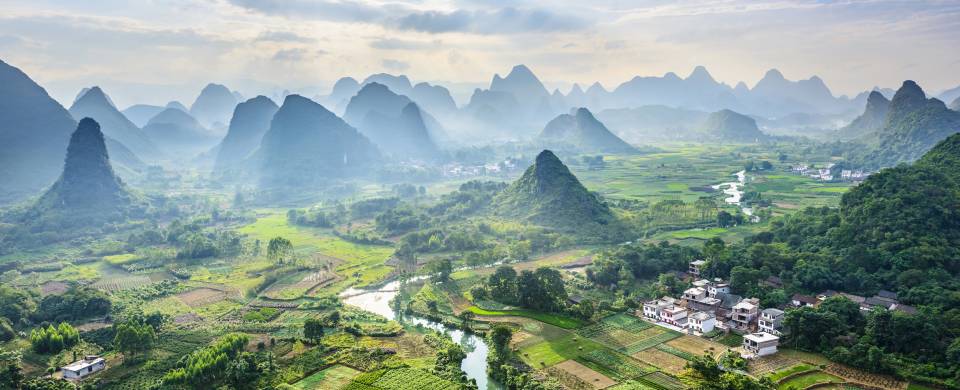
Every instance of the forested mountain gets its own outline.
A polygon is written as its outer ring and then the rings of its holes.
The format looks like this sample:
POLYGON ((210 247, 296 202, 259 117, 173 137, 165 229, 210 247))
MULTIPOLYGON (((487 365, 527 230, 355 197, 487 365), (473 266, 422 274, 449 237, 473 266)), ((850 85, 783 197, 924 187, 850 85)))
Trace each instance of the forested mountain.
POLYGON ((544 150, 536 158, 535 162, 525 171, 523 175, 495 197, 494 202, 495 212, 500 215, 524 220, 565 231, 581 231, 612 223, 614 219, 612 212, 595 194, 589 192, 552 151, 544 150))
POLYGON ((597 120, 587 108, 578 108, 571 114, 563 114, 555 118, 548 123, 538 137, 537 142, 546 148, 574 150, 589 153, 593 152, 616 153, 630 153, 636 150, 607 129, 605 125, 597 120))
POLYGON ((380 154, 374 144, 352 127, 321 105, 299 95, 289 95, 272 119, 270 128, 263 138, 256 158, 261 168, 260 181, 262 186, 270 187, 294 185, 314 186, 326 184, 329 179, 367 174, 371 168, 376 167, 380 161, 380 154))
POLYGON ((204 152, 215 145, 219 138, 203 127, 199 122, 186 112, 176 108, 168 108, 152 118, 143 129, 147 136, 166 153, 176 156, 185 157, 191 157, 196 154, 204 152))
POLYGON ((263 137, 269 128, 271 120, 279 108, 273 101, 266 97, 261 95, 246 101, 237 105, 230 122, 227 134, 221 142, 218 152, 215 167, 217 171, 228 170, 245 159, 258 148, 263 137))
POLYGON ((215 127, 214 125, 218 123, 222 126, 226 126, 232 114, 237 103, 236 96, 226 87, 220 84, 210 83, 204 87, 194 102, 190 107, 189 113, 206 127, 215 127))
POLYGON ((884 127, 891 102, 878 91, 872 91, 868 97, 866 106, 864 112, 852 122, 840 130, 840 136, 842 139, 849 140, 857 139, 862 137, 872 135, 884 127))
POLYGON ((76 123, 68 111, 48 95, 46 91, 17 68, 0 61, 0 168, 0 202, 10 202, 35 194, 52 183, 57 178, 63 163, 63 153, 72 132, 76 127, 76 123))
POLYGON ((89 118, 83 118, 79 123, 76 131, 72 134, 67 148, 61 176, 42 196, 30 212, 32 223, 37 224, 59 225, 71 227, 81 225, 94 225, 107 221, 120 219, 126 216, 135 200, 115 174, 112 168, 103 135, 97 122, 89 118))
POLYGON ((754 119, 727 109, 710 114, 701 127, 700 132, 705 139, 726 142, 757 142, 768 137, 759 130, 754 119))
POLYGON ((138 156, 145 159, 154 160, 163 156, 160 151, 140 128, 125 117, 113 104, 100 87, 94 86, 86 90, 74 103, 68 110, 76 120, 86 117, 96 120, 105 136, 112 138, 124 145, 138 156))
POLYGON ((867 167, 879 167, 896 165, 897 163, 913 161, 919 158, 936 144, 951 135, 960 131, 960 112, 949 110, 942 101, 932 98, 928 99, 923 91, 914 81, 906 80, 891 101, 883 128, 879 132, 879 145, 874 149, 868 151, 860 158, 867 167))

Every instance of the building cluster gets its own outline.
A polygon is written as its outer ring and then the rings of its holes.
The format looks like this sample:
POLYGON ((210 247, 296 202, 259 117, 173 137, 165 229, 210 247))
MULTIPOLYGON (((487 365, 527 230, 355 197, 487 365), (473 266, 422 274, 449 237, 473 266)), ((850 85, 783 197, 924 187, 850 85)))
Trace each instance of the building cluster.
POLYGON ((744 298, 731 292, 730 285, 719 279, 709 280, 701 278, 701 271, 706 262, 701 260, 690 262, 687 276, 693 280, 692 287, 684 291, 680 298, 665 297, 644 303, 641 311, 637 314, 649 320, 696 335, 702 335, 716 331, 733 332, 744 335, 743 347, 748 356, 763 356, 775 353, 779 340, 784 312, 778 309, 761 309, 758 298, 744 298))
POLYGON ((446 164, 441 167, 443 177, 469 177, 492 176, 516 171, 519 167, 518 160, 512 159, 507 159, 498 163, 471 165, 456 163, 446 164))
POLYGON ((824 168, 813 168, 805 164, 798 165, 791 168, 791 171, 795 174, 809 177, 816 180, 825 181, 847 181, 860 182, 867 178, 870 175, 862 170, 841 170, 839 176, 835 176, 832 169, 835 165, 831 163, 824 168))
POLYGON ((819 294, 815 297, 799 294, 794 294, 791 298, 791 304, 796 307, 815 307, 828 298, 835 296, 842 296, 851 301, 859 304, 861 311, 866 312, 872 311, 876 308, 881 308, 886 310, 902 312, 908 314, 914 314, 918 311, 915 307, 898 302, 898 295, 892 291, 881 290, 875 295, 871 297, 866 297, 832 290, 828 290, 819 294))

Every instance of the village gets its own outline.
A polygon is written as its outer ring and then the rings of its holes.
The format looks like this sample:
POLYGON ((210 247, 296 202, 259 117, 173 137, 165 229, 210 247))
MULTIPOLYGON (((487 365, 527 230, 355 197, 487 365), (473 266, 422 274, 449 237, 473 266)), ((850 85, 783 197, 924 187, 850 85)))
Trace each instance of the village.
MULTIPOLYGON (((791 297, 789 304, 782 307, 762 308, 758 298, 745 298, 732 292, 729 284, 719 279, 708 280, 701 277, 701 272, 706 264, 704 260, 690 261, 688 271, 679 276, 691 282, 693 287, 686 289, 679 298, 667 296, 646 302, 634 315, 663 327, 696 336, 711 336, 720 333, 733 333, 742 335, 743 358, 758 358, 775 354, 783 334, 783 321, 787 310, 806 306, 815 307, 828 298, 838 295, 858 304, 864 313, 878 308, 912 314, 916 313, 916 308, 898 302, 896 293, 881 289, 873 298, 829 290, 814 296, 795 294, 791 297)), ((761 283, 776 287, 783 287, 778 277, 771 277, 761 283)))

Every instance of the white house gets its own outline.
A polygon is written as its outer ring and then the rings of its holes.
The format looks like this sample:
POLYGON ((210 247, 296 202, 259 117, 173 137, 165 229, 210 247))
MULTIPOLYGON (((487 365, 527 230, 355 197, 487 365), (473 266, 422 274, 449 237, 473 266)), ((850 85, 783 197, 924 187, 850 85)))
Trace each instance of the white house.
POLYGON ((687 324, 687 309, 679 306, 670 306, 660 311, 659 315, 662 322, 682 328, 686 328, 687 324))
POLYGON ((102 371, 107 367, 104 359, 95 355, 84 356, 83 359, 70 364, 61 368, 64 379, 73 380, 79 380, 96 372, 102 371))
POLYGON ((706 312, 697 312, 687 318, 688 328, 701 334, 708 333, 714 330, 716 323, 716 318, 713 314, 706 312))
POLYGON ((752 321, 758 316, 759 308, 759 300, 755 298, 748 299, 745 299, 733 306, 730 318, 737 329, 745 330, 749 329, 752 321))
POLYGON ((650 319, 658 321, 660 320, 661 312, 663 310, 674 305, 676 299, 669 297, 665 297, 657 300, 648 301, 643 304, 643 316, 650 319))
POLYGON ((777 348, 779 341, 779 337, 768 333, 760 332, 758 333, 753 333, 743 336, 743 347, 749 357, 761 357, 777 353, 777 348))
POLYGON ((780 331, 784 315, 784 311, 773 308, 769 308, 761 311, 760 317, 758 321, 758 327, 759 331, 779 336, 782 332, 780 331))
POLYGON ((684 291, 682 298, 686 301, 697 301, 701 300, 707 296, 707 291, 702 288, 698 287, 693 287, 684 291))
POLYGON ((718 282, 709 284, 707 289, 709 297, 715 298, 719 295, 728 294, 731 292, 730 286, 725 283, 718 282))

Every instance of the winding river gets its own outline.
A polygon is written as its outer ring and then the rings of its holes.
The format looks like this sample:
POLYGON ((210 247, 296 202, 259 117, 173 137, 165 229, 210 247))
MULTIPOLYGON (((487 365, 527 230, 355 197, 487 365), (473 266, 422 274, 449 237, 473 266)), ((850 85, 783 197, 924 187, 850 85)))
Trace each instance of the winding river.
POLYGON ((408 324, 419 325, 448 334, 452 340, 461 346, 466 354, 461 366, 467 377, 475 380, 480 390, 500 390, 504 388, 487 375, 487 358, 489 350, 486 342, 483 338, 471 333, 419 317, 406 315, 401 316, 393 310, 389 302, 397 295, 400 285, 400 281, 393 281, 377 289, 370 290, 350 288, 344 291, 340 295, 344 303, 385 317, 391 320, 401 321, 408 324))
POLYGON ((729 196, 723 200, 727 203, 740 206, 743 213, 748 216, 752 216, 752 208, 741 206, 741 204, 741 200, 744 193, 743 189, 746 179, 745 171, 741 170, 733 175, 738 179, 736 181, 726 182, 711 186, 715 190, 722 190, 724 194, 729 196))

